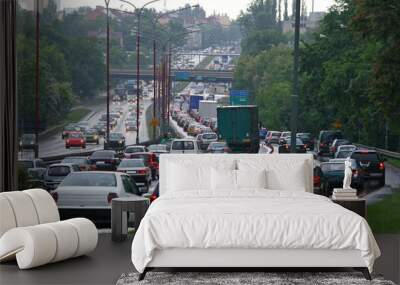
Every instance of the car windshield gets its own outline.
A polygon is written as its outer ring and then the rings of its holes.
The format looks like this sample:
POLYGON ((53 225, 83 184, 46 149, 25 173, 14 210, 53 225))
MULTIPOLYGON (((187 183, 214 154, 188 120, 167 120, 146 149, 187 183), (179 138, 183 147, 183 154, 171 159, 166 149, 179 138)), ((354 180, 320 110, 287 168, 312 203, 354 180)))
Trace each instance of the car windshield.
POLYGON ((128 147, 127 149, 126 147, 125 153, 133 153, 142 152, 144 151, 144 147, 128 147))
POLYGON ((144 160, 144 162, 146 165, 149 160, 149 155, 145 154, 134 154, 131 156, 132 158, 141 159, 143 162, 144 160))
POLYGON ((80 158, 68 157, 70 158, 66 158, 61 162, 66 163, 71 163, 81 165, 81 164, 85 164, 86 160, 85 158, 80 158))
POLYGON ((18 161, 18 165, 23 168, 25 169, 34 168, 34 164, 33 161, 29 161, 27 160, 25 161, 18 161))
POLYGON ((82 134, 80 133, 69 133, 68 138, 82 138, 82 134))
POLYGON ((351 156, 352 152, 350 149, 350 151, 348 150, 344 150, 346 151, 342 151, 338 152, 337 157, 338 158, 346 158, 350 156, 351 156))
POLYGON ((217 139, 217 135, 215 134, 203 134, 202 137, 202 139, 217 139))
POLYGON ((91 156, 92 159, 103 158, 111 159, 114 158, 114 152, 104 151, 96 151, 98 152, 94 152, 91 156))
POLYGON ((70 168, 67 166, 50 166, 48 170, 48 175, 51 176, 67 176, 70 172, 70 168))
POLYGON ((342 163, 325 163, 321 164, 321 169, 323 172, 340 171, 344 171, 345 167, 344 162, 342 163))
POLYGON ((118 140, 123 139, 123 135, 120 133, 111 133, 109 137, 111 141, 112 140, 118 140))
POLYGON ((193 150, 194 148, 194 142, 190 141, 174 141, 172 145, 172 149, 175 150, 193 150))
POLYGON ((356 160, 363 161, 369 161, 376 162, 380 161, 380 160, 377 153, 373 152, 354 152, 351 156, 351 158, 356 160))
POLYGON ((61 186, 66 186, 99 187, 116 187, 117 185, 115 174, 111 173, 104 173, 76 172, 77 173, 72 173, 65 178, 61 184, 61 186))
POLYGON ((125 159, 123 160, 122 160, 119 166, 119 167, 123 168, 134 167, 145 167, 144 163, 142 159, 125 159))
POLYGON ((281 133, 272 133, 271 136, 274 137, 280 137, 281 135, 281 133))
POLYGON ((224 148, 226 147, 226 143, 222 142, 215 142, 217 143, 212 143, 211 146, 212 149, 224 148))
POLYGON ((321 141, 325 142, 329 142, 331 143, 336 139, 342 139, 342 134, 339 132, 323 132, 321 136, 321 141))
POLYGON ((166 151, 167 149, 165 145, 152 145, 148 147, 149 151, 155 152, 158 151, 166 151))

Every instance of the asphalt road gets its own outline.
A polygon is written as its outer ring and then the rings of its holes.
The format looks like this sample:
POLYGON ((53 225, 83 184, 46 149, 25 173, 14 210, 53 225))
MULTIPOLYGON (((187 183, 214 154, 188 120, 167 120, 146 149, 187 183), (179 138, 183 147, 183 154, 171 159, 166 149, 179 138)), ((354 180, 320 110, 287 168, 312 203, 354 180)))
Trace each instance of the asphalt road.
MULTIPOLYGON (((87 143, 86 149, 78 148, 74 148, 66 149, 64 140, 61 137, 61 133, 57 133, 41 139, 39 143, 39 157, 47 157, 51 156, 75 153, 79 156, 79 153, 95 150, 103 149, 104 138, 101 138, 99 145, 87 143)), ((124 125, 124 121, 128 113, 128 108, 129 104, 126 101, 118 103, 112 102, 110 113, 118 107, 123 107, 124 112, 119 120, 117 126, 111 131, 116 132, 122 132, 126 136, 126 145, 135 144, 136 140, 136 132, 125 132, 124 125)), ((139 128, 140 141, 145 141, 149 140, 146 118, 145 114, 147 109, 151 104, 151 99, 143 99, 144 109, 140 118, 140 130, 139 128)), ((106 112, 106 106, 93 109, 91 113, 81 121, 88 121, 91 127, 99 121, 101 114, 106 112)))

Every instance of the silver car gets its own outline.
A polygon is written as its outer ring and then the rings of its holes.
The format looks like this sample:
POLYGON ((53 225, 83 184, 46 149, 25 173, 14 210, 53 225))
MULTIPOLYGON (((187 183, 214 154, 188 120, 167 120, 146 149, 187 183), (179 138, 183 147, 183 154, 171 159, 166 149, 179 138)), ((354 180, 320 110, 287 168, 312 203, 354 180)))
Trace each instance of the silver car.
POLYGON ((53 164, 48 167, 44 175, 44 182, 46 189, 51 190, 55 189, 70 173, 80 171, 80 169, 79 165, 70 163, 56 163, 58 164, 53 164))

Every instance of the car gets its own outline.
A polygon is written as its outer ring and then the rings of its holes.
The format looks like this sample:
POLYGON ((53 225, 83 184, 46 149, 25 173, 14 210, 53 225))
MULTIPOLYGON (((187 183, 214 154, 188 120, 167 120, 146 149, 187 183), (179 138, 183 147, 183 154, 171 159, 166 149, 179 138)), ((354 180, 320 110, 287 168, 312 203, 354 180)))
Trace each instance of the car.
POLYGON ((99 223, 105 223, 109 225, 111 220, 111 203, 112 199, 120 197, 121 198, 128 197, 132 198, 141 196, 141 194, 137 186, 127 174, 120 172, 83 171, 70 173, 55 190, 51 192, 56 201, 62 217, 67 218, 79 215, 92 219, 99 223))
POLYGON ((291 136, 291 131, 286 131, 282 132, 280 137, 279 139, 279 143, 281 143, 286 140, 286 138, 291 136))
POLYGON ((76 124, 70 124, 68 125, 63 128, 62 135, 61 134, 62 139, 64 139, 68 137, 69 133, 74 132, 80 132, 80 127, 75 125, 76 124))
POLYGON ((98 145, 100 141, 99 136, 99 135, 96 129, 92 128, 91 129, 87 129, 84 133, 84 136, 86 140, 86 143, 96 143, 98 145))
POLYGON ((300 138, 303 142, 308 150, 314 150, 314 140, 311 134, 309 133, 297 133, 296 136, 300 138))
POLYGON ((120 151, 125 149, 125 138, 123 134, 118 132, 112 132, 114 133, 110 133, 108 140, 106 138, 104 141, 104 149, 111 149, 115 150, 120 151))
POLYGON ((356 161, 362 172, 364 179, 369 180, 373 180, 378 181, 379 186, 385 186, 385 167, 384 160, 380 156, 375 150, 363 149, 358 149, 353 151, 350 157, 356 161))
POLYGON ((158 158, 154 153, 148 152, 137 152, 130 155, 130 158, 135 159, 141 159, 143 160, 145 165, 151 169, 151 176, 152 180, 156 180, 158 176, 159 172, 159 163, 158 158))
POLYGON ((114 171, 116 170, 120 160, 117 156, 116 152, 113 150, 101 150, 91 153, 93 154, 89 157, 89 161, 92 166, 92 169, 101 170, 105 170, 114 171))
POLYGON ((330 154, 333 158, 337 150, 338 146, 343 145, 351 145, 351 142, 349 140, 345 139, 335 139, 332 143, 330 147, 330 154))
POLYGON ((158 158, 160 154, 163 154, 168 153, 167 145, 163 144, 154 144, 147 147, 148 151, 154 153, 158 158))
POLYGON ((341 151, 336 151, 335 155, 334 153, 334 158, 341 159, 345 158, 350 157, 353 152, 353 150, 339 150, 341 151))
POLYGON ((208 146, 211 142, 214 142, 218 141, 218 136, 217 134, 212 132, 207 132, 209 133, 204 133, 197 135, 196 139, 198 146, 201 150, 206 150, 208 146))
POLYGON ((76 124, 75 125, 80 129, 79 131, 83 133, 87 131, 90 127, 90 126, 89 122, 85 121, 81 121, 83 122, 80 122, 76 124))
POLYGON ((208 146, 206 151, 209 153, 228 153, 230 152, 230 148, 228 146, 226 142, 222 141, 213 141, 215 142, 210 142, 208 146))
POLYGON ((137 130, 137 126, 136 122, 132 121, 127 121, 129 122, 125 122, 125 131, 127 132, 131 131, 135 131, 137 130))
POLYGON ((337 151, 353 151, 357 149, 357 146, 353 145, 340 145, 339 147, 338 145, 337 151))
MULTIPOLYGON (((345 165, 345 159, 332 159, 328 162, 324 162, 320 164, 321 174, 321 190, 323 195, 328 197, 331 196, 334 188, 342 188, 343 184, 345 165)), ((363 184, 363 177, 359 171, 356 161, 353 158, 351 161, 351 167, 353 172, 352 177, 352 181, 351 186, 357 189, 361 189, 363 184)))
POLYGON ((91 165, 89 160, 88 157, 82 156, 73 156, 69 157, 65 157, 61 162, 62 163, 69 163, 78 165, 81 171, 88 171, 93 169, 92 165, 91 165))
POLYGON ((42 159, 36 158, 38 159, 19 159, 17 163, 17 166, 25 171, 28 175, 28 179, 31 185, 37 187, 44 187, 44 175, 47 169, 46 165, 42 159))
MULTIPOLYGON (((291 153, 291 137, 286 137, 281 143, 278 148, 278 152, 281 153, 291 153)), ((303 142, 300 138, 296 137, 296 153, 306 153, 307 151, 306 147, 303 142)))
POLYGON ((131 155, 135 153, 147 152, 147 150, 145 146, 139 145, 134 145, 132 146, 127 146, 124 151, 124 155, 123 153, 124 158, 131 158, 131 155))
POLYGON ((147 166, 145 164, 143 160, 144 159, 138 158, 140 159, 122 159, 117 169, 118 172, 123 172, 127 174, 135 181, 136 185, 140 188, 140 185, 144 185, 144 187, 145 191, 141 193, 147 193, 152 180, 151 169, 147 166))
POLYGON ((45 188, 49 190, 53 190, 57 188, 58 186, 64 179, 67 176, 72 172, 77 172, 81 170, 77 164, 67 163, 57 163, 49 166, 46 171, 44 175, 44 182, 45 188))
POLYGON ((281 137, 281 132, 277 131, 268 131, 265 141, 266 143, 273 144, 277 144, 279 143, 280 135, 281 137))
POLYGON ((199 151, 198 146, 196 141, 192 139, 176 139, 172 142, 170 152, 172 154, 176 153, 189 154, 195 154, 199 153, 199 151))
POLYGON ((321 130, 319 134, 317 146, 317 154, 320 156, 326 156, 330 154, 330 146, 335 139, 342 139, 343 137, 341 131, 337 130, 321 130))
POLYGON ((86 140, 82 133, 80 132, 69 132, 68 135, 67 139, 65 141, 65 146, 67 149, 71 147, 77 147, 86 148, 86 140))
POLYGON ((99 135, 103 136, 105 135, 107 130, 107 126, 106 123, 102 122, 98 122, 93 128, 96 130, 99 135))
POLYGON ((36 150, 38 146, 36 143, 36 135, 31 133, 25 133, 27 134, 22 134, 22 135, 19 142, 20 149, 31 149, 36 150))

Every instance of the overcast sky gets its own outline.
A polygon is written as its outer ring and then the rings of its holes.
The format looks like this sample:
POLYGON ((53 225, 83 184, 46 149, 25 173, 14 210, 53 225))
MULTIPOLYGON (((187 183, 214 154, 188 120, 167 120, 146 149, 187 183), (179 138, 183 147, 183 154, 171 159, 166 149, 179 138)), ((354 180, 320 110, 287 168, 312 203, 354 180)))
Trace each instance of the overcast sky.
MULTIPOLYGON (((175 9, 183 6, 187 3, 192 5, 199 4, 206 10, 208 16, 215 12, 220 14, 225 13, 231 18, 235 18, 239 15, 241 10, 246 10, 248 4, 252 2, 252 0, 160 0, 160 1, 148 6, 153 7, 159 10, 169 9, 175 9)), ((94 6, 99 5, 104 6, 104 0, 61 0, 62 7, 94 6)), ((314 0, 314 11, 325 11, 333 4, 334 0, 314 0)), ((139 7, 150 0, 131 0, 132 3, 139 7)), ((122 2, 118 0, 111 0, 111 6, 119 8, 122 2)), ((311 12, 312 0, 306 0, 308 11, 311 12)), ((291 6, 291 0, 288 0, 290 9, 291 6)))

